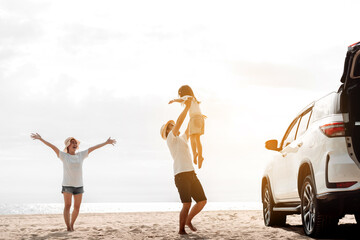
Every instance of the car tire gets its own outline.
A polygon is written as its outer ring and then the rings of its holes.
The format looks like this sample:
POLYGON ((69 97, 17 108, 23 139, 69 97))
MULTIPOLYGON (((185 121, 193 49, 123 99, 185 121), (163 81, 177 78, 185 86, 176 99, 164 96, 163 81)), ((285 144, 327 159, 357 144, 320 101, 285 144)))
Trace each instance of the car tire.
POLYGON ((274 204, 270 188, 268 184, 266 184, 263 190, 262 198, 263 206, 263 214, 264 224, 267 226, 284 226, 286 222, 286 215, 281 213, 275 212, 273 210, 274 204))
POLYGON ((319 209, 312 177, 309 174, 304 180, 301 190, 301 217, 305 234, 311 237, 320 237, 331 232, 333 230, 334 230, 338 223, 338 218, 331 216, 323 215, 319 213, 319 209))

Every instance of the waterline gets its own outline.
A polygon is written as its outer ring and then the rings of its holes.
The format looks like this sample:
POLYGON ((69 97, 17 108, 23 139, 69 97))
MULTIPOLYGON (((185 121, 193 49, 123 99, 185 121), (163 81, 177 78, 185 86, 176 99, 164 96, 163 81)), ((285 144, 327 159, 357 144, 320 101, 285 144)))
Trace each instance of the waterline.
MULTIPOLYGON (((135 203, 82 203, 81 208, 81 213, 107 213, 130 212, 157 212, 180 211, 182 205, 178 202, 155 202, 135 203)), ((27 214, 62 214, 64 205, 61 203, 36 203, 34 204, 0 204, 0 215, 27 214)), ((260 210, 262 207, 260 202, 209 202, 204 209, 204 211, 227 210, 260 210)))

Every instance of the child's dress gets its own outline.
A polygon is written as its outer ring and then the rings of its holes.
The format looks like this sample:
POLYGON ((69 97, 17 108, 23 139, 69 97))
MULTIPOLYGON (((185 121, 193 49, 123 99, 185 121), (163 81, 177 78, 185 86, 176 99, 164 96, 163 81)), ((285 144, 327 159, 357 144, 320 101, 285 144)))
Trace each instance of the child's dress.
POLYGON ((189 112, 190 119, 189 126, 190 135, 199 134, 199 135, 203 135, 204 133, 204 127, 205 123, 204 118, 205 120, 206 116, 202 115, 199 104, 196 100, 196 99, 192 97, 187 95, 180 98, 184 100, 184 103, 188 98, 192 98, 190 107, 189 112))

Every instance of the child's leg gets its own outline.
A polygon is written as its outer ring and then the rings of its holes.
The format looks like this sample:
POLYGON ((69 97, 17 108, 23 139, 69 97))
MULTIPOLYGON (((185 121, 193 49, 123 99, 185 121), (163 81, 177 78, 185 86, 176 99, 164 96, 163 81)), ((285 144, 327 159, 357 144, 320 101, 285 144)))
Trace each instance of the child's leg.
POLYGON ((202 163, 204 159, 202 155, 202 145, 200 139, 200 134, 197 134, 195 135, 196 145, 198 156, 198 168, 200 169, 202 165, 202 163))
POLYGON ((193 154, 193 160, 194 164, 197 164, 197 158, 198 154, 197 151, 197 147, 195 135, 191 135, 190 138, 191 142, 191 146, 193 154))

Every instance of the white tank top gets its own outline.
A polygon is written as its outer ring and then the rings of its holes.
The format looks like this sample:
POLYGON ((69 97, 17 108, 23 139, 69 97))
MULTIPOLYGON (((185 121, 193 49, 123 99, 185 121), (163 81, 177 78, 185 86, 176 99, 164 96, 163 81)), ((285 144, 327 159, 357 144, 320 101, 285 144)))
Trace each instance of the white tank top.
POLYGON ((190 96, 187 95, 180 98, 184 100, 184 103, 188 98, 192 98, 191 103, 190 109, 189 110, 189 114, 190 118, 191 118, 197 115, 202 115, 199 104, 192 96, 190 96))

